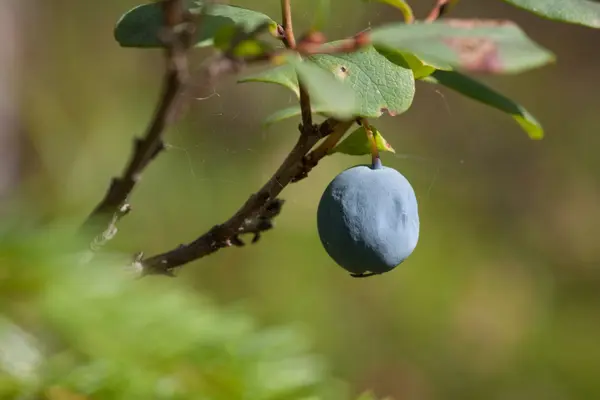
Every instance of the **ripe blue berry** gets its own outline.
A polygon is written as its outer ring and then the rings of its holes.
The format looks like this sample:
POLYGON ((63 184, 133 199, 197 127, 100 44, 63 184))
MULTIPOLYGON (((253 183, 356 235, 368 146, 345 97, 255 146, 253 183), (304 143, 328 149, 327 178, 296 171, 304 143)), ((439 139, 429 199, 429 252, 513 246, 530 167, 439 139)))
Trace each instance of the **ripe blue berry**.
POLYGON ((413 251, 417 245, 419 234, 419 225, 418 206, 414 190, 406 178, 394 169, 382 166, 378 159, 373 166, 363 165, 355 166, 340 173, 328 186, 322 196, 318 207, 317 218, 318 231, 323 246, 332 259, 342 267, 356 276, 379 274, 390 271, 404 261, 413 251))

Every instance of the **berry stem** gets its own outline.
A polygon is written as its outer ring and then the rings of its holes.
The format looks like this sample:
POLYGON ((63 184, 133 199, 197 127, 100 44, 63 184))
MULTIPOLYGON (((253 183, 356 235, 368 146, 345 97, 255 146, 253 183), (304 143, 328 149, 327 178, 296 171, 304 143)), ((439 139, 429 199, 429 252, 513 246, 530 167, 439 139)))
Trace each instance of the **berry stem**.
POLYGON ((377 169, 381 168, 382 164, 380 159, 379 152, 376 141, 374 136, 373 131, 367 120, 363 118, 361 119, 361 123, 365 129, 368 138, 371 145, 372 165, 373 169, 377 169))

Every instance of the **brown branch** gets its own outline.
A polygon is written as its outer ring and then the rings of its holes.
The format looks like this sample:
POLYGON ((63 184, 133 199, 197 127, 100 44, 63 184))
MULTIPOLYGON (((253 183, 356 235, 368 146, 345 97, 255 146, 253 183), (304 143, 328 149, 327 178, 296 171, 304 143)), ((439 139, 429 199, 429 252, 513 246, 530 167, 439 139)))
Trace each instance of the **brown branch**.
POLYGON ((321 138, 340 130, 340 126, 353 123, 353 121, 340 121, 330 118, 321 124, 310 134, 301 134, 295 146, 272 177, 268 180, 260 190, 251 196, 237 212, 228 220, 224 223, 214 227, 209 231, 188 244, 182 245, 175 249, 155 256, 137 261, 137 266, 141 271, 142 275, 151 275, 155 274, 172 275, 174 269, 188 263, 213 253, 222 248, 236 245, 240 234, 257 232, 251 228, 254 220, 267 217, 268 208, 276 202, 276 198, 287 185, 293 181, 295 177, 305 169, 304 157, 321 138))
POLYGON ((432 22, 444 16, 446 12, 447 12, 450 5, 450 0, 437 0, 437 3, 429 14, 425 19, 426 22, 432 22))
POLYGON ((193 33, 195 25, 190 23, 189 16, 184 8, 183 0, 164 0, 162 4, 164 17, 164 25, 162 36, 165 46, 165 53, 166 69, 162 85, 162 93, 152 119, 143 138, 135 140, 133 154, 121 177, 114 178, 106 194, 84 223, 81 229, 87 234, 96 235, 92 247, 97 247, 113 237, 116 232, 116 223, 129 209, 128 198, 144 170, 149 164, 164 148, 162 137, 165 128, 175 120, 181 105, 181 93, 187 82, 189 74, 188 69, 187 52, 193 33), (101 233, 97 234, 99 229, 101 233))

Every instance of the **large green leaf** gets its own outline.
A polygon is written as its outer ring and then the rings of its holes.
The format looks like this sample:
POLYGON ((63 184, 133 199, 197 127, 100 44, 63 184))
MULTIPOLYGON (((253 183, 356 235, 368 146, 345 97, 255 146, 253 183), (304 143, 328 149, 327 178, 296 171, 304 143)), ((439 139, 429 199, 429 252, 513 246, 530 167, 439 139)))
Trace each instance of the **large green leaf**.
MULTIPOLYGON (((360 127, 351 133, 335 147, 331 150, 329 154, 339 153, 349 155, 362 155, 371 154, 371 145, 364 127, 360 127)), ((374 136, 377 147, 379 151, 396 153, 392 147, 375 127, 371 125, 370 127, 374 136)))
MULTIPOLYGON (((396 65, 377 52, 371 45, 355 52, 335 54, 319 54, 310 56, 309 59, 323 68, 332 72, 349 84, 357 94, 359 101, 360 116, 368 118, 375 118, 381 116, 384 111, 392 115, 398 115, 408 110, 412 104, 415 92, 415 85, 413 73, 407 65, 396 65)), ((335 46, 335 42, 328 44, 335 46)))
MULTIPOLYGON (((401 65, 396 65, 375 50, 371 45, 356 52, 344 54, 318 54, 307 57, 308 60, 328 71, 345 82, 353 89, 358 102, 359 116, 367 118, 378 118, 385 111, 392 115, 398 115, 408 110, 412 103, 415 92, 414 76, 407 64, 401 65)), ((292 90, 298 95, 297 81, 292 67, 284 65, 250 76, 239 79, 238 82, 266 82, 278 84, 292 90)), ((315 109, 323 110, 319 105, 315 105, 315 109)), ((334 41, 328 45, 335 45, 334 41)), ((399 55, 399 60, 403 57, 399 55)))
POLYGON ((511 115, 515 120, 528 134, 533 139, 541 139, 544 133, 543 129, 538 121, 523 107, 499 93, 479 82, 457 72, 449 71, 437 71, 423 80, 427 82, 440 84, 456 91, 470 98, 481 102, 511 115))
MULTIPOLYGON (((202 14, 198 21, 198 26, 194 40, 194 44, 198 47, 210 46, 216 33, 223 27, 229 25, 241 25, 247 30, 253 29, 264 23, 269 23, 272 30, 276 29, 277 23, 266 15, 259 12, 225 4, 215 4, 205 5, 199 0, 184 0, 187 9, 194 14, 202 14)), ((115 39, 124 47, 154 48, 164 46, 159 37, 160 30, 163 25, 163 14, 160 2, 154 2, 135 7, 123 15, 117 23, 114 32, 115 39)))
POLYGON ((581 25, 594 28, 600 28, 600 3, 595 1, 583 0, 503 0, 506 2, 521 8, 532 12, 542 17, 557 21, 581 25))
POLYGON ((408 24, 394 23, 375 28, 370 32, 373 45, 390 50, 412 53, 426 64, 447 70, 456 69, 466 71, 501 73, 515 73, 539 67, 554 61, 554 55, 530 40, 522 30, 512 22, 492 20, 465 20, 448 19, 431 23, 422 23, 408 24))
MULTIPOLYGON (((349 85, 353 90, 359 102, 359 116, 373 118, 381 116, 382 112, 386 111, 392 115, 396 115, 405 112, 412 103, 415 90, 413 73, 406 63, 404 66, 396 65, 385 58, 370 46, 354 53, 344 54, 320 54, 309 56, 307 60, 330 72, 349 85)), ((298 96, 298 83, 292 66, 286 65, 273 68, 254 75, 243 77, 237 82, 266 82, 278 84, 292 90, 298 96)), ((286 110, 277 113, 268 119, 269 123, 296 115, 294 111, 286 110)), ((313 111, 326 113, 326 107, 316 102, 313 106, 313 111)), ((337 99, 338 103, 344 99, 337 99)), ((402 54, 397 57, 402 58, 402 54)))

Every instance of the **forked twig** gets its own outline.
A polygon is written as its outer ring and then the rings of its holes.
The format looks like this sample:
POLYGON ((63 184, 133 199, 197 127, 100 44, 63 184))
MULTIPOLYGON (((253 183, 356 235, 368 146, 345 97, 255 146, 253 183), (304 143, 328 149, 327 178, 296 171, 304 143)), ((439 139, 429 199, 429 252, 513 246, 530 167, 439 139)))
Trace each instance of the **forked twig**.
POLYGON ((164 28, 161 35, 165 45, 165 55, 166 69, 163 80, 161 96, 151 121, 143 138, 135 140, 133 153, 121 177, 113 179, 104 197, 91 213, 82 226, 84 234, 95 235, 92 244, 93 250, 114 236, 118 220, 130 210, 128 199, 132 191, 144 170, 149 164, 164 148, 162 137, 164 131, 175 119, 181 105, 181 99, 180 95, 189 78, 187 51, 193 35, 195 26, 190 23, 190 17, 184 9, 183 0, 164 0, 162 4, 164 17, 164 28))
MULTIPOLYGON (((307 168, 307 158, 317 164, 355 121, 341 121, 331 118, 318 125, 312 124, 312 112, 308 92, 300 84, 300 104, 302 108, 302 120, 298 141, 277 170, 258 192, 249 197, 233 216, 225 222, 214 227, 193 241, 161 254, 146 258, 139 252, 135 259, 134 266, 142 276, 155 274, 172 275, 176 268, 226 247, 245 245, 240 236, 244 234, 254 234, 253 243, 259 239, 262 232, 272 228, 272 219, 280 213, 283 201, 276 198, 288 184, 297 181, 299 176, 305 176, 312 167, 307 168), (319 147, 309 154, 318 141, 331 134, 319 147)), ((98 237, 97 244, 101 244, 110 239, 116 231, 116 223, 129 209, 127 199, 144 169, 163 148, 162 134, 165 128, 174 121, 181 104, 181 94, 188 81, 187 51, 193 32, 179 29, 186 21, 182 0, 163 0, 165 14, 167 70, 165 74, 163 93, 153 119, 144 138, 136 141, 135 151, 122 177, 114 179, 105 197, 86 221, 85 228, 102 227, 103 231, 98 237)), ((225 73, 237 72, 248 62, 268 61, 279 53, 269 54, 243 60, 234 55, 234 42, 231 49, 208 61, 204 69, 203 83, 207 84, 225 73)), ((296 42, 292 26, 290 0, 282 0, 283 28, 278 30, 288 50, 296 51, 296 42)), ((260 27, 254 32, 236 37, 239 41, 259 33, 265 27, 260 27)))

